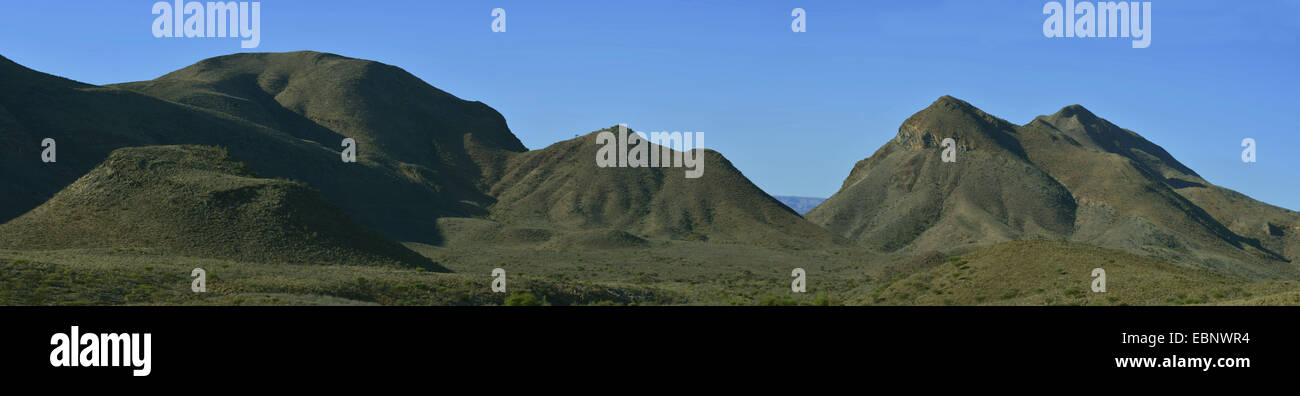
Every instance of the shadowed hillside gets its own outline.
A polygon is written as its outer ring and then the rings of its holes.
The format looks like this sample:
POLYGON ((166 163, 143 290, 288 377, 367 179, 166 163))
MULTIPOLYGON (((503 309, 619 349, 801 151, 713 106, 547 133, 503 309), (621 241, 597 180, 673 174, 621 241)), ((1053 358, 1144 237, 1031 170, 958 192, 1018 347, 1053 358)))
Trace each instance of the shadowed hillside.
POLYGON ((259 262, 314 264, 387 265, 418 267, 446 271, 432 261, 354 222, 312 190, 297 182, 257 178, 240 163, 230 162, 224 149, 198 146, 161 146, 118 149, 102 164, 39 207, 14 220, 0 226, 0 248, 32 250, 82 248, 162 248, 189 256, 259 262))
MULTIPOLYGON (((424 181, 450 188, 472 189, 479 179, 492 173, 503 152, 522 152, 526 149, 510 131, 501 115, 483 103, 462 100, 425 82, 395 66, 323 53, 303 52, 237 54, 207 59, 153 80, 115 85, 164 99, 221 112, 339 150, 341 138, 354 138, 360 145, 359 156, 364 160, 413 166, 436 177, 424 181)), ((470 191, 455 191, 463 198, 484 199, 470 191)))
POLYGON ((899 252, 959 251, 998 242, 1034 237, 1078 242, 1132 252, 1229 275, 1260 279, 1296 275, 1296 238, 1293 227, 1300 225, 1294 213, 1264 205, 1206 182, 1158 146, 1075 105, 1050 116, 1042 116, 1021 127, 984 113, 960 100, 945 96, 903 123, 896 138, 855 166, 840 191, 805 217, 865 246, 899 252), (956 139, 957 163, 942 163, 940 142, 945 138, 956 139))
POLYGON ((494 199, 482 193, 488 180, 496 175, 508 154, 525 150, 499 113, 480 102, 465 101, 432 86, 396 66, 305 50, 301 52, 238 54, 207 59, 154 80, 115 85, 125 89, 233 116, 305 141, 336 153, 340 151, 343 137, 356 140, 359 163, 386 173, 382 179, 341 179, 309 176, 316 166, 301 166, 275 175, 305 180, 362 222, 402 240, 438 243, 442 240, 435 227, 437 217, 483 216, 494 199))
MULTIPOLYGON (((289 151, 302 149, 283 138, 236 119, 198 111, 132 92, 83 84, 37 72, 0 58, 0 189, 7 193, 0 195, 0 222, 6 221, 34 208, 105 159, 110 151, 124 146, 177 143, 193 143, 234 147, 250 146, 249 142, 263 143, 257 147, 279 148, 289 151), (41 162, 41 140, 52 137, 57 143, 57 163, 41 162)), ((251 156, 267 149, 258 148, 251 156)))
MULTIPOLYGON (((0 65, 0 162, 0 188, 16 193, 3 195, 2 222, 32 209, 106 158, 110 151, 121 147, 179 144, 221 145, 229 148, 232 158, 246 163, 262 175, 303 181, 320 191, 326 199, 363 224, 398 239, 438 243, 441 239, 434 224, 440 216, 485 215, 482 207, 492 201, 475 187, 476 172, 439 164, 424 165, 401 162, 381 153, 379 139, 357 133, 359 163, 345 164, 340 161, 341 135, 277 106, 260 112, 247 108, 227 113, 161 99, 118 87, 96 87, 42 74, 4 60, 0 65), (58 162, 50 164, 40 162, 40 141, 46 137, 57 139, 58 162)), ((430 96, 442 93, 412 77, 389 67, 362 61, 363 66, 339 68, 307 62, 300 58, 347 59, 319 54, 265 54, 286 64, 276 67, 300 67, 321 81, 334 79, 368 87, 367 93, 389 89, 399 94, 409 87, 424 87, 430 96), (371 81, 357 82, 356 78, 376 74, 366 70, 385 70, 371 81)), ((335 104, 337 113, 318 111, 311 113, 344 126, 371 125, 366 112, 358 109, 384 105, 369 96, 321 96, 304 93, 303 97, 335 104)), ((219 63, 236 69, 267 65, 256 57, 234 55, 225 61, 201 62, 200 71, 219 63), (238 66, 245 61, 254 66, 238 66)), ((500 116, 481 105, 464 104, 478 112, 455 112, 446 118, 456 120, 479 117, 500 120, 500 116)), ((401 131, 416 139, 432 140, 435 130, 401 131)), ((472 144, 488 144, 494 141, 458 137, 451 139, 472 144)), ((461 125, 451 121, 439 125, 427 118, 431 127, 453 129, 461 125)), ((416 147, 415 141, 391 143, 398 147, 416 147)), ((515 139, 500 144, 521 150, 515 139)), ((463 162, 471 157, 439 154, 463 162)), ((215 93, 195 88, 202 96, 215 93)), ((249 77, 231 77, 239 82, 249 77)))

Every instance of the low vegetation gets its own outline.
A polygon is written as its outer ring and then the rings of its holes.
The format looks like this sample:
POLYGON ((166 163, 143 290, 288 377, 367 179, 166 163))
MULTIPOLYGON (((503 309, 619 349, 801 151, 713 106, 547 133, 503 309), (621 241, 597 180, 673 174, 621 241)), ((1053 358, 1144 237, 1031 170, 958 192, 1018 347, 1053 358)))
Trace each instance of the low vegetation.
POLYGON ((510 246, 488 251, 472 246, 444 247, 407 243, 409 247, 447 265, 455 273, 436 273, 417 268, 371 266, 282 264, 195 258, 155 249, 78 249, 47 251, 0 251, 0 305, 496 305, 521 306, 618 305, 750 305, 775 306, 880 305, 1300 305, 1300 282, 1293 280, 1254 282, 1225 277, 1112 250, 1057 242, 1024 241, 999 244, 961 256, 924 260, 876 255, 851 249, 810 251, 676 241, 654 241, 651 248, 579 251, 510 246), (808 292, 792 293, 790 271, 796 265, 808 273, 808 292), (492 268, 506 268, 508 293, 491 293, 492 268), (192 293, 190 270, 202 267, 207 273, 207 293, 192 293), (1091 292, 1092 268, 1106 269, 1107 292, 1091 292))
POLYGON ((884 287, 877 293, 855 302, 874 305, 1175 305, 1263 303, 1270 301, 1285 303, 1300 286, 1298 281, 1255 282, 1226 277, 1202 270, 1176 266, 1162 261, 1109 249, 1059 242, 1027 240, 998 244, 958 257, 952 257, 943 264, 905 277, 884 287), (1093 292, 1093 271, 1102 268, 1106 278, 1105 292, 1093 292))

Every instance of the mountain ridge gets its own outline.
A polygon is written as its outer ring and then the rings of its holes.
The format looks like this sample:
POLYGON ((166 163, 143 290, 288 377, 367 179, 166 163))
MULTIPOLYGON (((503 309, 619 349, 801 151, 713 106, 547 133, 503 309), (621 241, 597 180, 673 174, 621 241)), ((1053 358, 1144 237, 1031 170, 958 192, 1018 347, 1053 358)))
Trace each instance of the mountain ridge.
MULTIPOLYGON (((1230 209, 1211 214, 1195 202, 1225 201, 1220 187, 1197 194, 1180 192, 1213 186, 1166 151, 1132 131, 1118 127, 1079 105, 1066 106, 1052 115, 1040 116, 1024 125, 1016 125, 989 115, 959 99, 945 96, 905 120, 897 137, 857 164, 839 191, 805 217, 844 237, 884 250, 939 250, 960 251, 999 242, 1022 239, 1067 240, 1133 252, 1232 275, 1259 278, 1295 274, 1296 240, 1283 233, 1268 241, 1257 233, 1239 234, 1219 221, 1230 209), (941 139, 955 138, 957 163, 940 162, 941 139), (1007 194, 1006 183, 1015 185, 1013 190, 1038 197, 1025 202, 1007 194), (892 224, 900 220, 909 225, 900 229, 892 224), (918 187, 923 194, 910 194, 918 187)), ((1276 213, 1275 222, 1286 223, 1285 213, 1276 213)), ((1252 230, 1269 230, 1265 225, 1251 224, 1252 230)))
MULTIPOLYGON (((704 150, 709 172, 702 179, 725 181, 717 184, 679 180, 660 169, 597 169, 587 153, 594 143, 571 147, 564 141, 530 152, 509 129, 502 115, 482 103, 462 100, 394 66, 319 52, 234 54, 206 59, 151 80, 102 86, 57 84, 36 86, 61 102, 88 101, 87 107, 116 110, 80 115, 85 123, 68 125, 77 115, 60 106, 35 107, 20 95, 0 96, 0 110, 17 106, 28 115, 16 129, 58 132, 60 162, 49 167, 67 173, 47 184, 21 178, 44 173, 32 160, 39 152, 25 143, 34 137, 15 138, 15 154, 3 156, 23 165, 13 170, 15 189, 33 193, 7 217, 13 218, 34 207, 91 169, 117 148, 154 145, 195 144, 228 147, 233 158, 270 177, 304 181, 358 222, 395 239, 436 245, 445 242, 438 220, 458 217, 488 219, 522 227, 543 220, 565 232, 582 227, 610 228, 634 234, 668 238, 740 243, 817 244, 834 239, 753 185, 719 153, 704 150), (612 187, 584 195, 581 206, 646 209, 623 217, 607 210, 562 208, 555 202, 568 202, 548 191, 511 183, 534 180, 539 171, 529 167, 547 168, 573 180, 580 174, 610 182, 570 186, 578 189, 612 187), (339 160, 343 138, 357 141, 357 163, 343 165, 339 160), (616 174, 654 182, 640 186, 618 181, 616 174), (87 147, 85 142, 111 135, 122 137, 87 147), (144 129, 129 128, 130 123, 150 125, 144 129)), ((0 111, 0 126, 7 122, 0 111)))
MULTIPOLYGON (((488 192, 499 200, 491 209, 491 219, 509 223, 538 225, 545 224, 574 229, 589 227, 620 229, 635 234, 661 238, 794 246, 834 243, 833 237, 802 219, 800 215, 757 187, 721 154, 713 150, 699 149, 695 155, 703 155, 705 173, 698 179, 686 178, 679 167, 601 168, 594 163, 601 145, 596 141, 599 133, 616 130, 617 126, 595 131, 539 149, 513 156, 503 176, 488 192)), ((650 150, 663 150, 662 146, 648 142, 650 150)))

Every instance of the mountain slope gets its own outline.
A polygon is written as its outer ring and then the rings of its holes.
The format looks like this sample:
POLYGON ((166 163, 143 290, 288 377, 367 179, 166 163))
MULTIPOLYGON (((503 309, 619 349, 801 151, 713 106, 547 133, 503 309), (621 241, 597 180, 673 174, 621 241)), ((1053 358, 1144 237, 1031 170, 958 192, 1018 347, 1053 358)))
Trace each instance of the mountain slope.
POLYGON ((27 197, 9 198, 1 222, 30 210, 101 162, 114 149, 134 146, 180 144, 220 145, 229 149, 231 157, 263 175, 305 182, 359 223, 398 240, 437 244, 444 243, 438 219, 464 217, 493 219, 514 227, 553 228, 559 232, 604 229, 657 237, 781 245, 826 242, 834 239, 755 187, 718 153, 706 153, 706 176, 685 181, 675 169, 594 169, 595 146, 562 142, 542 150, 526 151, 498 113, 482 103, 461 100, 389 65, 316 52, 235 54, 205 60, 153 80, 97 87, 49 76, 8 62, 0 72, 0 83, 12 88, 0 92, 1 157, 10 163, 0 173, 7 189, 28 192, 27 197), (59 162, 52 164, 39 163, 41 137, 55 137, 59 143, 59 162), (344 164, 338 159, 344 137, 357 140, 358 163, 344 164))
POLYGON ((1252 277, 1268 277, 1286 270, 1284 262, 1296 258, 1283 256, 1277 251, 1266 248, 1256 239, 1238 234, 1224 225, 1221 220, 1178 192, 1180 188, 1212 185, 1159 147, 1131 131, 1124 129, 1096 116, 1081 106, 1073 104, 1050 116, 1040 116, 1023 128, 1024 142, 1034 161, 1068 187, 1081 203, 1079 229, 1073 236, 1074 240, 1133 251, 1223 273, 1252 277))
MULTIPOLYGON (((708 154, 705 178, 688 182, 664 175, 668 170, 593 169, 594 145, 576 156, 562 143, 529 153, 508 129, 502 116, 482 103, 464 101, 431 86, 400 69, 374 62, 312 52, 273 54, 238 54, 206 60, 151 81, 123 84, 119 87, 231 115, 329 148, 343 137, 357 139, 361 160, 397 169, 414 181, 431 186, 450 209, 443 215, 451 217, 484 217, 510 224, 572 231, 609 228, 651 236, 721 241, 790 243, 809 238, 829 240, 828 235, 790 213, 761 192, 716 153, 708 154), (628 173, 645 176, 637 180, 606 177, 628 173), (566 197, 558 196, 555 189, 577 192, 566 197), (756 202, 752 209, 729 205, 756 202), (576 203, 588 207, 559 209, 576 203), (544 207, 547 215, 533 216, 544 207), (776 232, 757 231, 775 226, 776 232), (612 183, 590 183, 594 180, 607 180, 612 183)), ((420 205, 416 201, 386 205, 401 207, 420 205)), ((322 185, 322 192, 329 194, 332 186, 322 185)), ((386 200, 401 199, 390 194, 386 200)))
POLYGON ((232 158, 247 163, 263 175, 303 181, 322 192, 323 197, 366 226, 401 240, 439 243, 436 219, 447 216, 482 216, 492 200, 479 189, 481 169, 493 169, 504 160, 503 152, 524 150, 506 128, 499 114, 484 105, 458 100, 391 66, 317 53, 235 55, 210 59, 155 81, 98 87, 43 74, 0 59, 0 188, 15 192, 0 197, 0 223, 36 207, 106 158, 113 149, 135 146, 181 144, 219 145, 229 148, 232 158), (358 163, 343 164, 339 155, 344 134, 358 141, 358 163), (46 137, 57 139, 58 162, 50 164, 40 162, 41 140, 46 137), (282 86, 276 95, 260 90, 282 86), (295 111, 315 117, 320 123, 295 111))
MULTIPOLYGON (((550 227, 572 230, 598 228, 611 228, 654 238, 689 239, 719 242, 798 246, 833 242, 831 236, 755 186, 721 154, 710 150, 698 150, 704 154, 704 172, 700 178, 686 178, 681 167, 651 168, 599 168, 595 161, 600 146, 596 142, 596 135, 610 128, 513 156, 501 178, 489 191, 499 201, 491 207, 491 219, 510 224, 550 227)), ((660 146, 651 144, 651 150, 662 150, 660 146)))
POLYGON ((1276 253, 1293 262, 1300 262, 1300 213, 1261 202, 1232 190, 1206 183, 1186 185, 1175 190, 1204 210, 1233 232, 1249 240, 1255 240, 1265 249, 1276 253))
POLYGON ((483 193, 489 179, 496 177, 508 154, 527 150, 510 131, 500 113, 481 103, 462 100, 430 85, 400 68, 376 62, 308 51, 301 52, 236 54, 208 59, 150 81, 115 85, 126 89, 236 117, 287 134, 330 151, 340 152, 342 138, 355 139, 359 163, 386 173, 382 179, 349 178, 344 180, 326 175, 314 175, 310 166, 275 175, 305 180, 363 222, 399 239, 435 243, 442 241, 435 227, 437 217, 483 216, 493 199, 483 193))
POLYGON ((1059 237, 1070 234, 1074 228, 1075 203, 1068 190, 1028 161, 1017 140, 1015 126, 991 116, 955 98, 943 97, 902 124, 897 137, 868 158, 857 163, 839 191, 804 217, 862 245, 886 251, 917 251, 948 250, 965 245, 977 245, 1032 236, 1059 237), (957 142, 957 163, 941 162, 942 140, 951 137, 957 142))
POLYGON ((106 161, 36 209, 0 226, 0 248, 34 250, 80 248, 161 248, 196 257, 279 263, 411 266, 444 271, 440 266, 399 244, 357 224, 306 186, 290 181, 258 178, 246 170, 244 164, 231 162, 223 149, 199 146, 152 146, 120 149, 112 153, 106 161))
MULTIPOLYGON (((1162 184, 1188 201, 1179 205, 1193 205, 1191 212, 1198 222, 1206 223, 1217 236, 1234 245, 1244 245, 1243 248, 1257 250, 1268 256, 1276 255, 1292 262, 1300 258, 1300 213, 1259 202, 1237 192, 1209 183, 1192 170, 1175 159, 1164 150, 1133 132, 1119 127, 1096 116, 1081 106, 1068 106, 1052 116, 1039 116, 1025 128, 1043 128, 1070 136, 1084 148, 1116 154, 1128 160, 1128 164, 1143 169, 1143 174, 1151 176, 1151 184, 1158 186, 1162 184)), ((1071 189, 1077 193, 1086 186, 1071 189)), ((1176 197, 1169 198, 1174 201, 1182 201, 1176 197)), ((1052 162, 1044 158, 1041 163, 1052 162)))
POLYGON ((526 149, 510 131, 501 115, 483 103, 465 101, 428 84, 400 68, 376 62, 308 51, 283 53, 246 53, 210 58, 150 81, 121 84, 116 86, 181 103, 218 111, 336 149, 344 137, 355 139, 362 148, 358 153, 362 159, 389 160, 427 167, 436 171, 450 171, 463 182, 475 182, 498 155, 497 151, 522 152, 526 149))
POLYGON ((213 145, 230 145, 247 140, 269 141, 258 135, 264 132, 231 118, 198 112, 143 95, 115 89, 101 88, 33 71, 0 57, 0 189, 7 192, 0 196, 0 222, 7 221, 37 206, 103 160, 111 150, 124 146, 172 143, 180 141, 213 145), (42 163, 41 140, 52 137, 57 143, 57 163, 42 163))
POLYGON ((1258 279, 1296 274, 1296 235, 1285 230, 1300 224, 1293 215, 1274 210, 1206 182, 1158 146, 1075 105, 1020 127, 989 115, 960 100, 945 96, 904 122, 896 138, 856 166, 840 191, 805 217, 863 245, 890 251, 960 251, 998 242, 1030 238, 1068 240, 1132 252, 1229 275, 1258 279), (957 141, 957 163, 942 163, 940 142, 949 136, 957 141), (1269 220, 1259 221, 1239 213, 1256 213, 1269 220))

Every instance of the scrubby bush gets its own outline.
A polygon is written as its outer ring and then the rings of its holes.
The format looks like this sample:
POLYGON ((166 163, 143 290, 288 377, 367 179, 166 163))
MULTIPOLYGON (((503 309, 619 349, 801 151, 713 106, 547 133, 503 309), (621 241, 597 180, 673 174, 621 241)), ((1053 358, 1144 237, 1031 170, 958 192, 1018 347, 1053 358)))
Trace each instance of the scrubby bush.
POLYGON ((509 306, 541 306, 542 304, 534 294, 525 292, 526 293, 519 293, 508 296, 505 300, 504 305, 509 306))

